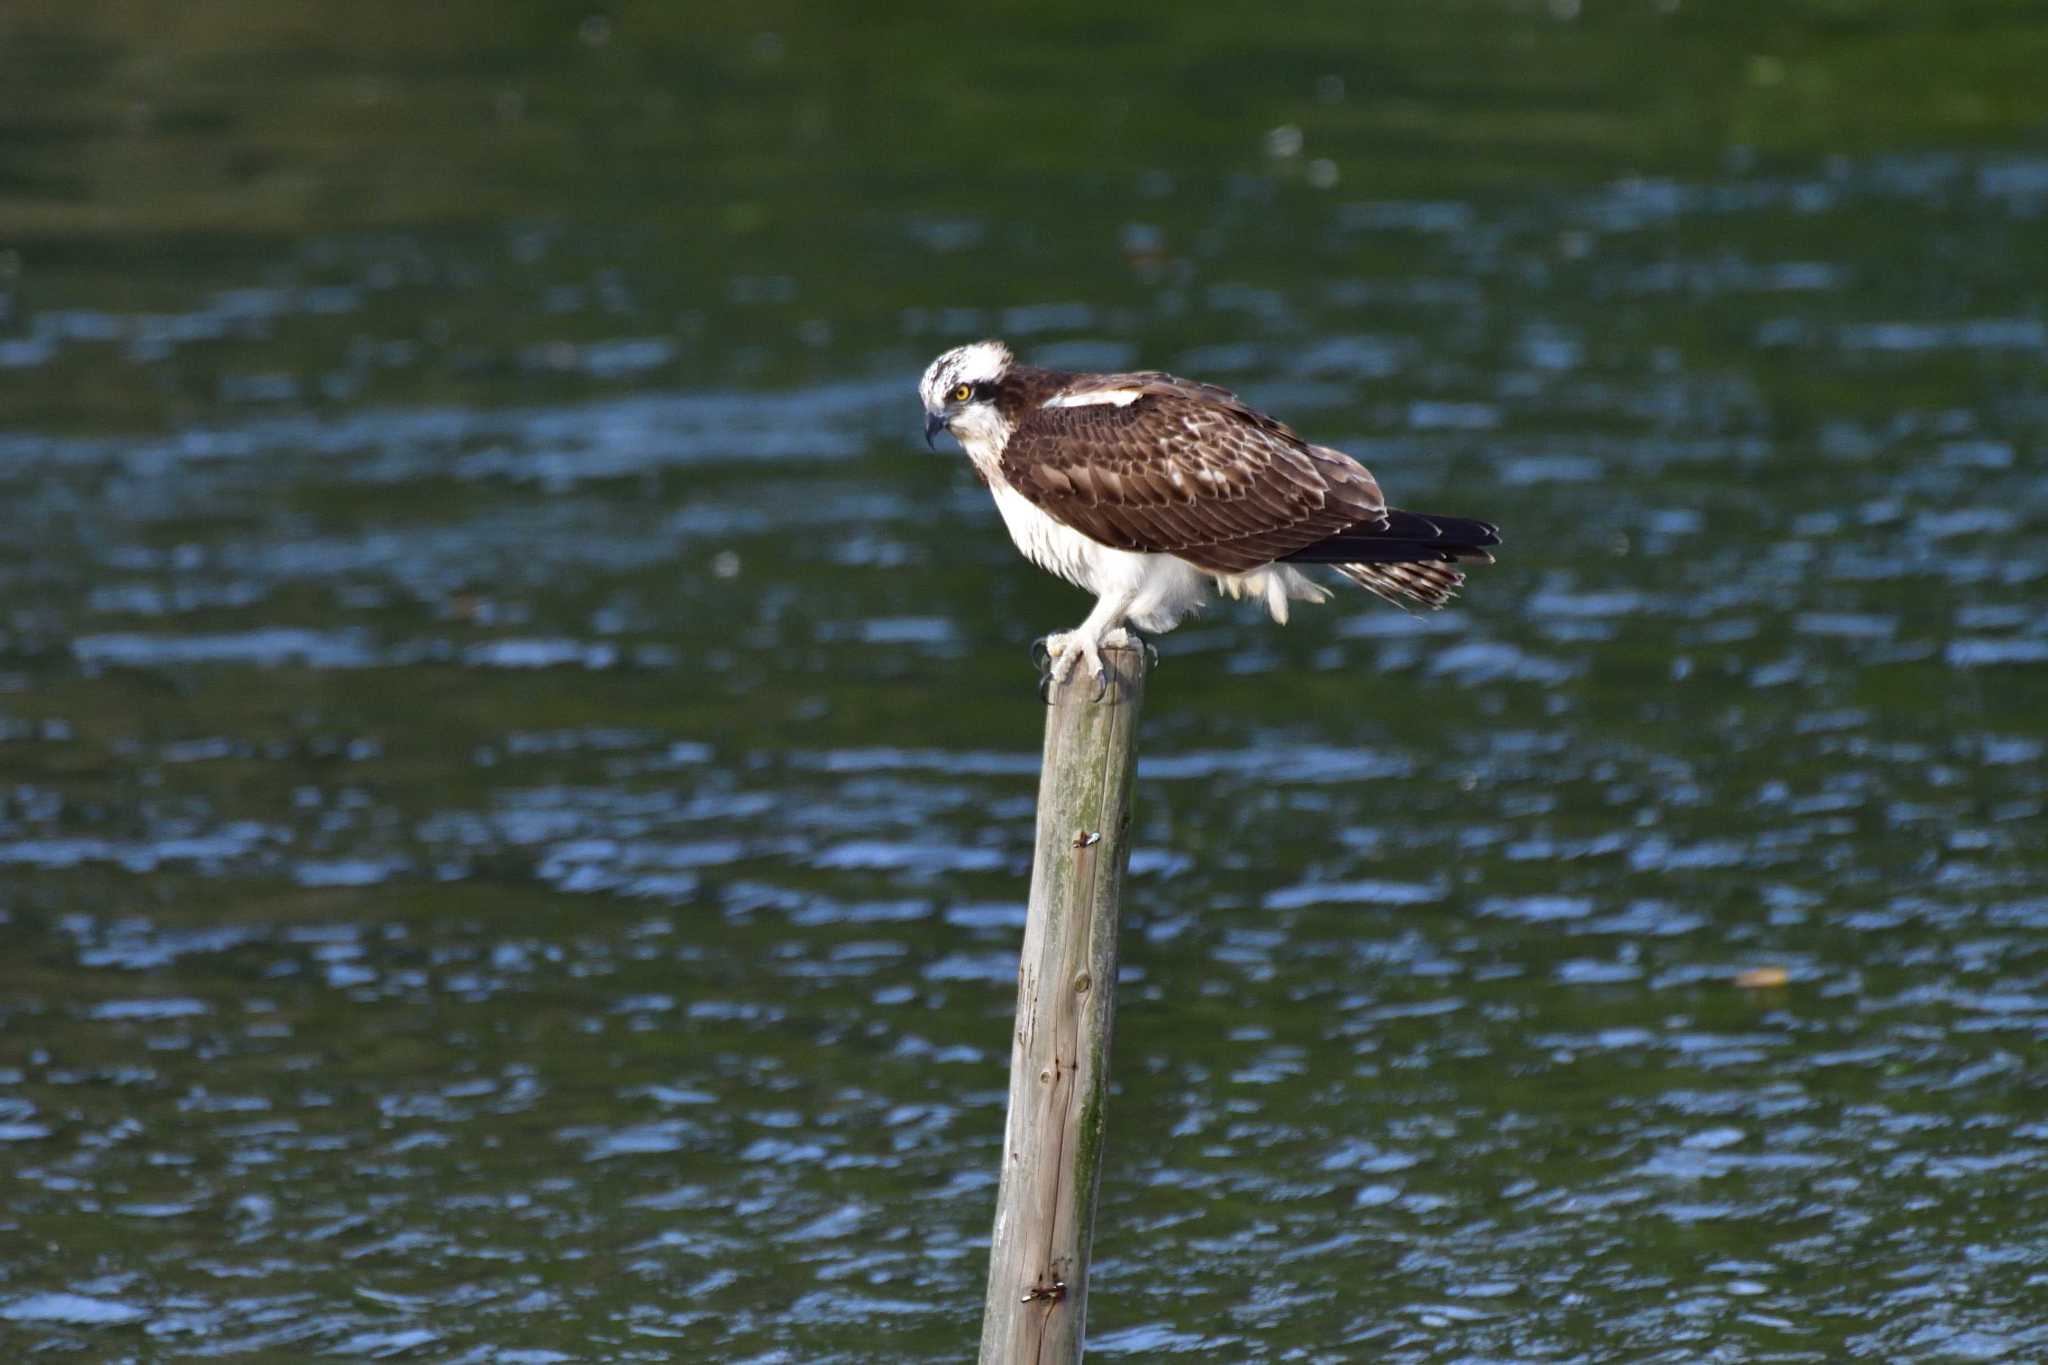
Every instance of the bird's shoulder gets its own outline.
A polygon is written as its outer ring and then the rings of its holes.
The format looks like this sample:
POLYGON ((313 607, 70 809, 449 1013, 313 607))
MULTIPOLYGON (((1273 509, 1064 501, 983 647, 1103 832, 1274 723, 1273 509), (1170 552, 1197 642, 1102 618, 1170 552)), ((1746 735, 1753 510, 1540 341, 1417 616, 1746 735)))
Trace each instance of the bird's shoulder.
POLYGON ((1229 389, 1159 371, 1060 376, 1059 382, 1040 383, 1018 407, 1003 458, 1007 466, 1062 466, 1080 463, 1152 467, 1187 464, 1215 467, 1248 461, 1262 467, 1281 457, 1307 451, 1309 445, 1288 425, 1255 408, 1229 389))

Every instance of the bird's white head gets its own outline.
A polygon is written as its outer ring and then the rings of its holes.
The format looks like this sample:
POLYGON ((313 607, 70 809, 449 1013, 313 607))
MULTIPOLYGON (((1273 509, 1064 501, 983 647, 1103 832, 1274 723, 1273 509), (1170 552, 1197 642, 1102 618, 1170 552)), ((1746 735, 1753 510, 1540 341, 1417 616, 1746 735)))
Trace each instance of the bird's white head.
POLYGON ((1013 364, 1013 355, 1002 342, 990 339, 958 347, 941 354, 929 365, 920 382, 919 393, 926 415, 925 432, 928 445, 940 430, 949 430, 971 449, 976 442, 1000 447, 1008 426, 995 404, 995 389, 1013 364))

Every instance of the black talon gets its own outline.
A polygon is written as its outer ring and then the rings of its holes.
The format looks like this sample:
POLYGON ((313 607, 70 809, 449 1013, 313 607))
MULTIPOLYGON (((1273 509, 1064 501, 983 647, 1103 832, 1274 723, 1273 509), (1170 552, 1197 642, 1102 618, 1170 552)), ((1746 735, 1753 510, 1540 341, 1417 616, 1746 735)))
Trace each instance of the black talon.
POLYGON ((1109 673, 1105 667, 1094 674, 1097 685, 1095 693, 1091 700, 1092 704, 1098 704, 1103 701, 1109 690, 1109 673))
POLYGON ((1031 643, 1030 657, 1039 674, 1038 694, 1042 704, 1051 705, 1051 699, 1053 659, 1047 644, 1048 637, 1039 637, 1031 643))

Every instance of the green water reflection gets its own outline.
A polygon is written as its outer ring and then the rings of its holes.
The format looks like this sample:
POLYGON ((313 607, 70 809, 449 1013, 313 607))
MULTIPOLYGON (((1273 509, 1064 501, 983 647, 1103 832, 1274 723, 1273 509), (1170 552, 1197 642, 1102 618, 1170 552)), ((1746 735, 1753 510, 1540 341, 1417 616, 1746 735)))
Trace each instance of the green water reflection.
POLYGON ((2045 1199, 2047 626, 2048 15, 2037 4, 1468 2, 1112 13, 1093 7, 21 4, 0 15, 0 985, 0 1345, 94 1358, 957 1360, 977 1325, 1039 723, 1024 646, 1085 604, 1017 559, 961 462, 918 445, 914 377, 936 350, 987 333, 1058 364, 1163 365, 1228 384, 1371 463, 1401 500, 1501 520, 1508 548, 1454 612, 1414 621, 1353 595, 1278 630, 1224 608, 1168 637, 1149 707, 1091 1337, 1102 1356, 1236 1360, 2021 1360, 2048 1352, 2045 1199))

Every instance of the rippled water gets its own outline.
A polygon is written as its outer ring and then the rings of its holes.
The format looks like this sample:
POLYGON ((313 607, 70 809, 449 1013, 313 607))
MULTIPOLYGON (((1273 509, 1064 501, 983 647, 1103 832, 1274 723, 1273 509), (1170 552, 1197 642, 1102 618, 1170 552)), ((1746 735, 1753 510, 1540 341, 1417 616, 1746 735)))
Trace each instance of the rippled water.
MULTIPOLYGON (((1454 18, 1433 19, 1410 107, 1329 74, 1356 55, 1267 54, 1303 102, 1204 116, 1200 148, 1153 142, 1074 214, 1019 218, 926 183, 819 181, 839 219, 768 231, 797 209, 768 133, 727 128, 760 164, 710 158, 692 119, 865 109, 804 66, 788 86, 689 87, 658 108, 659 71, 616 80, 702 183, 730 256, 683 257, 520 180, 483 225, 329 199, 336 229, 276 209, 300 164, 340 177, 289 112, 254 188, 198 182, 263 219, 240 235, 190 201, 95 178, 65 197, 45 143, 17 142, 0 305, 0 1127, 0 1341, 24 1357, 804 1361, 960 1359, 978 1325, 1041 722, 1024 647, 1086 604, 1018 560, 961 461, 922 451, 911 385, 930 352, 992 331, 1055 363, 1163 365, 1228 384, 1371 463, 1402 502, 1500 519, 1509 544, 1454 611, 1408 618, 1354 594, 1279 630, 1227 605, 1165 639, 1147 710, 1090 1348, 1130 1360, 2029 1360, 2048 1356, 2048 847, 2047 149, 2023 137, 1841 152, 1715 146, 1654 176, 1596 149, 1501 175, 1514 140, 1498 130, 1419 169, 1377 140, 1416 107, 1462 118, 1454 18), (114 218, 59 249, 81 204, 114 218)), ((549 119, 554 57, 530 75, 390 66, 347 100, 549 119)), ((248 155, 246 126, 176 123, 233 102, 191 34, 147 115, 166 156, 248 155)), ((1633 30, 1551 5, 1530 50, 1584 73, 1633 30)), ((79 109, 148 76, 80 40, 38 77, 79 109)), ((796 27, 713 42, 736 63, 801 59, 796 27)), ((455 117, 356 135, 439 148, 455 117)), ((635 31, 584 22, 566 48, 620 53, 635 31)), ((79 115, 78 146, 106 155, 122 135, 79 115)), ((662 185, 649 203, 687 219, 694 191, 662 185)))

